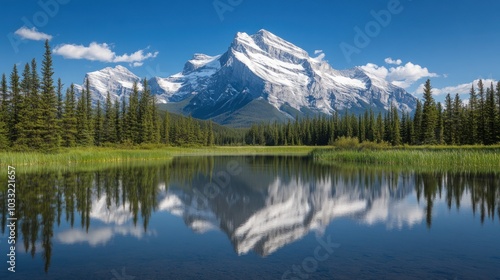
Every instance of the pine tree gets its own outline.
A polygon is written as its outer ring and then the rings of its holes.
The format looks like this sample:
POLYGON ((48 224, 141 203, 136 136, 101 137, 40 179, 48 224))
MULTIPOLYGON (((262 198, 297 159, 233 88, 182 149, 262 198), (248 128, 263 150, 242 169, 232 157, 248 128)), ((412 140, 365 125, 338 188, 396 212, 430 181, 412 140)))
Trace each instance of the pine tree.
POLYGON ((484 144, 489 145, 496 143, 496 130, 497 112, 495 106, 496 105, 495 98, 495 92, 494 87, 492 82, 491 85, 487 90, 484 111, 485 118, 484 139, 484 144))
POLYGON ((40 135, 43 141, 42 151, 53 151, 58 149, 59 145, 59 140, 57 119, 57 99, 54 86, 53 76, 52 59, 51 52, 48 40, 45 40, 45 49, 44 58, 42 64, 42 77, 40 103, 40 115, 42 127, 41 128, 40 135))
POLYGON ((123 139, 123 123, 122 125, 123 119, 123 112, 120 111, 120 103, 118 99, 116 99, 114 105, 114 114, 116 118, 115 121, 115 132, 116 138, 115 142, 117 143, 121 143, 123 139))
POLYGON ((72 83, 70 87, 67 91, 66 95, 63 113, 62 120, 62 145, 66 147, 72 147, 76 146, 77 140, 76 142, 77 136, 77 121, 75 107, 75 95, 74 86, 72 83))
POLYGON ((391 138, 391 142, 393 146, 397 146, 401 145, 402 141, 401 134, 401 126, 397 109, 394 105, 391 108, 391 114, 392 118, 391 123, 391 131, 392 129, 391 138))
POLYGON ((444 118, 444 127, 447 127, 446 128, 444 132, 444 137, 445 143, 449 145, 453 145, 456 144, 456 140, 455 135, 456 135, 456 131, 452 129, 454 120, 453 115, 454 112, 453 103, 451 99, 451 95, 448 93, 445 99, 445 108, 443 116, 444 118))
POLYGON ((85 94, 85 101, 86 119, 85 121, 86 129, 89 135, 88 135, 90 143, 91 144, 92 144, 94 137, 93 132, 94 134, 94 125, 93 121, 94 121, 93 115, 92 100, 92 95, 90 89, 90 83, 88 77, 85 82, 85 91, 81 94, 85 94))
POLYGON ((421 137, 420 139, 422 143, 427 144, 432 144, 436 143, 436 130, 438 118, 437 114, 436 105, 434 99, 432 95, 432 89, 429 78, 425 83, 424 90, 424 101, 422 117, 421 137))
POLYGON ((6 149, 10 147, 9 134, 9 130, 7 125, 8 123, 8 106, 9 108, 8 102, 7 83, 5 74, 2 74, 2 78, 0 84, 0 103, 1 101, 0 108, 0 150, 6 149))
POLYGON ((63 111, 63 98, 62 93, 63 85, 61 79, 59 78, 57 82, 57 91, 56 89, 57 95, 57 101, 58 99, 57 106, 57 119, 61 120, 62 119, 63 111))
POLYGON ((0 99, 1 97, 0 112, 4 112, 4 122, 6 123, 8 122, 7 117, 7 113, 9 109, 8 89, 7 84, 7 80, 5 74, 2 74, 2 78, 0 84, 0 95, 1 93, 0 99))
POLYGON ((170 144, 169 138, 170 136, 170 126, 169 113, 165 111, 165 115, 163 119, 162 126, 162 143, 168 145, 170 144))
POLYGON ((437 121, 437 125, 435 135, 438 144, 444 144, 444 124, 443 111, 442 106, 440 102, 437 103, 437 109, 436 107, 438 117, 437 121))
MULTIPOLYGON (((108 92, 106 97, 106 101, 104 111, 103 134, 103 142, 106 142, 113 143, 117 142, 117 138, 116 133, 117 135, 116 126, 116 108, 114 108, 111 99, 110 93, 108 92)), ((119 104, 118 102, 115 103, 119 104)))
POLYGON ((127 135, 126 139, 132 143, 136 143, 136 144, 140 143, 139 131, 140 127, 138 116, 139 102, 139 92, 138 87, 136 82, 134 82, 132 92, 129 99, 129 105, 127 109, 127 115, 126 120, 123 125, 126 126, 127 135))
POLYGON ((478 107, 477 95, 475 90, 474 85, 471 87, 470 94, 469 102, 468 119, 468 129, 470 137, 469 138, 468 144, 475 144, 479 142, 478 127, 478 117, 479 119, 478 112, 479 112, 478 107))
POLYGON ((462 106, 462 102, 458 93, 457 95, 456 93, 455 98, 453 103, 452 126, 448 128, 448 129, 453 131, 454 139, 454 144, 466 144, 464 136, 468 134, 463 131, 466 129, 465 118, 464 110, 462 106))
POLYGON ((381 143, 385 134, 383 121, 382 114, 379 112, 377 116, 375 130, 375 139, 374 139, 377 143, 381 143))
POLYGON ((417 100, 417 103, 413 121, 413 127, 414 131, 412 139, 412 144, 416 145, 421 144, 420 135, 421 137, 422 131, 422 104, 420 100, 417 100))
POLYGON ((485 94, 484 85, 482 79, 480 79, 478 83, 478 85, 479 103, 477 117, 478 115, 478 139, 477 139, 480 144, 484 144, 485 142, 486 126, 485 101, 485 94))
POLYGON ((31 85, 31 72, 30 65, 26 63, 22 74, 22 78, 20 82, 20 93, 21 97, 17 106, 19 112, 17 121, 15 125, 15 128, 17 132, 17 138, 14 144, 18 150, 25 150, 29 148, 38 148, 36 144, 40 145, 40 143, 33 143, 33 136, 37 120, 36 119, 37 116, 35 110, 31 107, 37 105, 36 103, 31 103, 30 93, 31 85))
POLYGON ((156 144, 160 143, 160 137, 161 139, 160 133, 161 119, 156 105, 157 103, 156 95, 153 95, 152 98, 152 105, 151 103, 152 108, 153 128, 152 142, 156 144))
POLYGON ((11 96, 9 113, 8 113, 10 117, 8 126, 11 128, 9 132, 10 132, 9 139, 11 143, 16 143, 18 136, 18 130, 16 129, 16 125, 19 121, 20 117, 22 102, 22 98, 20 86, 19 77, 16 64, 14 65, 13 70, 10 76, 10 88, 11 96))
POLYGON ((77 144, 81 146, 92 146, 92 135, 88 129, 89 125, 88 126, 87 109, 87 103, 86 98, 87 96, 84 89, 83 89, 80 97, 77 102, 76 109, 77 127, 76 125, 77 133, 77 144))
POLYGON ((97 103, 96 111, 93 122, 94 126, 94 145, 99 146, 101 146, 103 142, 103 116, 102 109, 100 104, 100 100, 98 100, 97 103))
POLYGON ((209 122, 207 132, 207 136, 206 145, 209 146, 213 146, 214 144, 214 137, 213 128, 213 124, 211 120, 209 120, 209 122))
POLYGON ((153 133, 154 129, 153 125, 152 104, 151 106, 152 100, 146 78, 143 81, 143 90, 139 102, 138 120, 139 126, 139 143, 153 143, 153 133))

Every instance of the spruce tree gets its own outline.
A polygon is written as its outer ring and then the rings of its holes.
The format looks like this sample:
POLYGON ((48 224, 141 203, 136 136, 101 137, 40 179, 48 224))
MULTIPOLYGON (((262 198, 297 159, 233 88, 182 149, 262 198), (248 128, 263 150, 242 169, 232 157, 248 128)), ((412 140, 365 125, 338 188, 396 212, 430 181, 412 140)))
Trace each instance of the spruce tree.
POLYGON ((153 120, 152 99, 150 93, 149 87, 145 78, 143 81, 143 90, 139 102, 138 114, 139 132, 139 138, 138 143, 153 143, 153 133, 154 129, 153 120))
POLYGON ((127 109, 127 115, 126 120, 123 125, 126 126, 127 137, 125 138, 133 143, 140 143, 139 132, 140 126, 138 117, 139 101, 139 92, 138 87, 136 82, 134 82, 132 92, 129 99, 129 105, 127 109))
POLYGON ((103 115, 100 100, 97 101, 96 111, 93 122, 94 130, 94 145, 97 146, 101 146, 103 142, 103 115))
POLYGON ((123 123, 122 125, 123 119, 123 112, 120 111, 120 103, 118 99, 116 99, 114 105, 115 125, 115 133, 116 137, 115 141, 116 143, 120 143, 122 142, 123 128, 123 123))
POLYGON ((484 144, 485 141, 486 131, 485 132, 486 127, 485 100, 485 92, 484 85, 482 80, 481 78, 478 82, 478 92, 479 98, 478 103, 478 114, 477 112, 478 120, 478 139, 477 139, 480 144, 484 144))
POLYGON ((22 98, 20 86, 19 77, 16 64, 14 65, 13 70, 10 76, 10 90, 11 96, 9 113, 9 122, 8 126, 11 128, 9 132, 10 132, 9 139, 11 143, 16 143, 18 136, 18 132, 15 125, 19 122, 21 110, 22 102, 22 98))
POLYGON ((57 82, 57 91, 56 89, 57 95, 57 119, 60 120, 62 119, 63 111, 63 98, 62 94, 63 86, 61 79, 59 78, 57 82))
POLYGON ((54 73, 53 72, 52 59, 51 52, 48 40, 45 40, 45 51, 42 64, 42 81, 41 85, 40 108, 41 128, 40 135, 43 141, 42 146, 42 151, 53 151, 58 149, 60 140, 59 139, 58 131, 59 131, 57 120, 57 99, 54 86, 54 82, 52 77, 54 73))
POLYGON ((77 102, 76 109, 76 113, 77 123, 76 127, 77 133, 77 144, 81 146, 88 146, 92 145, 92 138, 91 134, 88 129, 87 107, 86 94, 83 88, 81 94, 77 102))
POLYGON ((424 90, 424 101, 422 117, 421 137, 420 139, 422 143, 427 144, 432 144, 436 143, 436 130, 438 118, 436 108, 436 104, 432 95, 432 89, 429 78, 425 83, 424 90))
POLYGON ((401 124, 399 119, 399 115, 396 106, 393 105, 391 108, 391 117, 392 115, 391 128, 392 131, 391 136, 391 142, 393 146, 397 146, 401 145, 402 141, 401 134, 401 124))
POLYGON ((446 96, 445 101, 445 107, 443 116, 444 118, 444 127, 446 128, 444 132, 444 139, 445 143, 449 145, 453 145, 456 144, 455 133, 457 132, 452 129, 453 125, 453 115, 454 111, 453 104, 451 97, 452 96, 448 93, 446 96))
POLYGON ((62 120, 62 145, 66 147, 72 147, 76 146, 77 140, 77 117, 75 109, 75 95, 74 86, 72 83, 70 87, 67 91, 66 95, 63 113, 62 120))
POLYGON ((169 138, 170 136, 170 128, 169 113, 165 111, 165 115, 163 119, 162 126, 161 135, 162 133, 162 143, 168 145, 170 144, 169 138))
POLYGON ((18 120, 15 125, 15 128, 17 132, 17 139, 14 144, 18 150, 25 150, 29 148, 37 149, 36 145, 33 145, 33 141, 34 127, 36 123, 36 112, 30 107, 37 105, 30 102, 31 72, 30 65, 26 63, 22 74, 22 78, 20 82, 20 94, 22 98, 20 98, 17 107, 19 111, 18 120))
POLYGON ((94 138, 94 125, 93 121, 94 121, 93 115, 92 100, 92 96, 90 88, 90 82, 88 78, 87 78, 85 82, 85 101, 86 119, 85 121, 86 129, 89 134, 89 139, 90 143, 92 143, 94 138))
POLYGON ((9 130, 7 125, 8 123, 8 106, 9 108, 8 102, 7 83, 5 74, 2 74, 2 78, 0 84, 0 103, 1 101, 0 108, 0 150, 6 149, 10 147, 9 134, 9 130))
POLYGON ((153 128, 152 142, 156 144, 160 143, 160 131, 161 121, 156 104, 157 102, 156 95, 153 95, 152 98, 151 104, 152 108, 153 128))
POLYGON ((443 111, 442 106, 440 102, 437 103, 437 108, 436 108, 438 116, 436 129, 435 134, 436 139, 439 145, 440 144, 444 144, 444 124, 443 111))
POLYGON ((9 105, 8 92, 7 80, 5 74, 2 74, 2 78, 0 84, 0 95, 1 93, 0 99, 1 97, 0 112, 4 112, 4 122, 8 123, 7 118, 7 113, 9 109, 9 105))
MULTIPOLYGON (((111 99, 110 93, 108 92, 107 94, 105 106, 104 111, 103 134, 103 142, 115 143, 117 138, 116 133, 117 133, 116 128, 116 108, 114 108, 111 99)), ((115 103, 119 104, 118 102, 115 103)))
POLYGON ((484 135, 484 144, 489 145, 496 143, 496 131, 497 111, 495 107, 496 104, 495 99, 495 92, 494 87, 492 82, 490 88, 487 89, 487 93, 485 103, 485 122, 484 135))
POLYGON ((454 144, 465 144, 465 135, 469 135, 464 130, 468 127, 465 123, 465 118, 464 109, 462 106, 462 102, 458 93, 455 96, 453 104, 452 125, 452 126, 448 128, 448 129, 453 131, 454 139, 454 144))
POLYGON ((421 137, 422 131, 422 104, 420 100, 417 100, 416 108, 413 121, 413 127, 414 131, 412 139, 412 144, 416 145, 421 144, 420 135, 421 137))
POLYGON ((475 90, 474 85, 471 87, 470 94, 469 102, 468 119, 468 125, 467 125, 470 137, 469 136, 468 144, 475 144, 479 142, 478 127, 478 111, 479 113, 478 106, 477 95, 475 90))

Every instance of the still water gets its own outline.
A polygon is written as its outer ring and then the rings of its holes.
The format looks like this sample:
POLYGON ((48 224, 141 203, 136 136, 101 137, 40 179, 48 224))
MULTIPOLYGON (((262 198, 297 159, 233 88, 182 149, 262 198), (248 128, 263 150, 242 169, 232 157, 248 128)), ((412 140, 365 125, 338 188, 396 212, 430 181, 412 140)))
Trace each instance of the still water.
POLYGON ((458 174, 437 171, 425 172, 380 169, 360 166, 325 166, 303 157, 248 156, 244 157, 181 157, 164 162, 97 167, 75 170, 23 172, 18 168, 17 181, 17 232, 16 273, 7 271, 7 217, 6 192, 0 193, 2 233, 0 241, 1 279, 113 279, 117 280, 164 279, 500 279, 500 175, 495 173, 474 173, 458 174))

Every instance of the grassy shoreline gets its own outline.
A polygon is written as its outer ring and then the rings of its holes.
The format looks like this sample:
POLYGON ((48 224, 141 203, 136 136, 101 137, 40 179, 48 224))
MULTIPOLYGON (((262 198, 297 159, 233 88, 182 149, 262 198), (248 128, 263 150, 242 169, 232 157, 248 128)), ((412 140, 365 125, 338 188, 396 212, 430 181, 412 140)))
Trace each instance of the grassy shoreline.
POLYGON ((336 164, 345 163, 380 166, 386 166, 387 168, 398 167, 407 167, 416 169, 423 168, 430 170, 434 169, 439 170, 470 171, 478 170, 487 171, 500 171, 500 146, 419 146, 417 147, 406 147, 379 149, 338 149, 334 148, 330 149, 315 150, 311 154, 316 161, 323 163, 336 164))
POLYGON ((48 154, 37 152, 0 152, 0 166, 25 166, 48 165, 74 165, 90 163, 111 163, 139 161, 164 160, 171 159, 177 156, 207 156, 218 155, 218 156, 229 155, 309 155, 315 147, 298 146, 292 147, 273 147, 251 146, 225 146, 203 147, 172 147, 150 146, 137 146, 139 147, 125 148, 118 147, 116 148, 99 148, 95 147, 89 148, 83 148, 61 149, 59 153, 48 154))

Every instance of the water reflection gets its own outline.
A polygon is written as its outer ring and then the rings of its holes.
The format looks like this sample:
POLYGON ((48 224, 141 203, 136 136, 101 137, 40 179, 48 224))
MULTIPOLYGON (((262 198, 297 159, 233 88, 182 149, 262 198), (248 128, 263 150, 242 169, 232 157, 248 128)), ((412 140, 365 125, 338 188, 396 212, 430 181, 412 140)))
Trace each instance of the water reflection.
MULTIPOLYGON (((153 213, 165 211, 182 218, 187 226, 198 233, 219 229, 227 235, 236 252, 241 255, 253 251, 266 256, 314 231, 321 232, 336 218, 347 217, 366 225, 384 224, 388 229, 411 227, 425 222, 431 229, 434 205, 443 199, 449 209, 459 209, 464 202, 472 208, 474 215, 479 215, 481 223, 500 216, 500 176, 496 174, 459 174, 439 172, 407 172, 354 167, 335 167, 319 165, 305 157, 183 157, 164 163, 145 166, 127 165, 96 171, 36 173, 19 175, 17 199, 18 229, 18 244, 23 244, 24 250, 33 256, 41 250, 46 272, 50 266, 53 243, 70 244, 84 243, 90 246, 104 246, 115 236, 131 236, 139 240, 146 236, 156 235, 155 231, 148 228, 153 213)), ((0 192, 2 233, 5 237, 7 204, 5 192, 0 192)))

